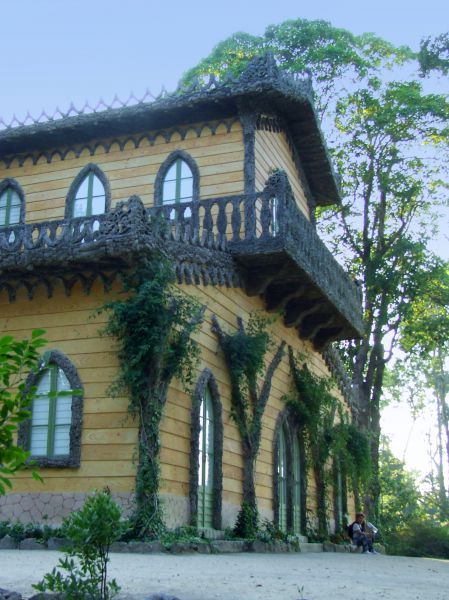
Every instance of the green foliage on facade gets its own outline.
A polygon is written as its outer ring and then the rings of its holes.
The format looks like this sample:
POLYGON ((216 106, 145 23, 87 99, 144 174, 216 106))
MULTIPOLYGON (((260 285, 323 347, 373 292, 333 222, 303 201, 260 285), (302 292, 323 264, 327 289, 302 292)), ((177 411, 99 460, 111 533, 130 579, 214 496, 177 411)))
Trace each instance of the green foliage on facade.
POLYGON ((318 524, 318 538, 327 539, 327 504, 329 479, 326 475, 325 464, 331 456, 337 460, 343 477, 349 479, 351 486, 358 486, 366 483, 371 471, 369 444, 367 436, 348 421, 336 397, 331 393, 332 379, 315 375, 305 363, 301 364, 301 357, 295 356, 293 350, 289 347, 289 357, 294 389, 293 394, 287 400, 287 405, 304 439, 306 452, 306 463, 312 467, 316 483, 318 524), (339 423, 334 423, 337 412, 339 416, 339 423))
POLYGON ((158 255, 144 262, 126 276, 124 282, 125 297, 105 304, 101 310, 108 312, 110 318, 104 332, 115 338, 118 346, 119 375, 111 390, 115 395, 124 392, 129 395, 129 412, 139 423, 138 462, 136 481, 134 524, 138 537, 155 536, 163 530, 163 513, 159 497, 160 470, 159 461, 160 446, 159 431, 169 385, 173 378, 178 378, 187 386, 191 383, 199 352, 197 345, 191 337, 203 319, 204 308, 193 298, 181 292, 174 284, 175 279, 172 265, 164 256, 158 255))
POLYGON ((238 427, 241 438, 244 463, 243 474, 243 502, 238 521, 242 523, 241 529, 249 533, 258 530, 258 517, 254 475, 255 464, 260 446, 263 416, 270 392, 273 374, 283 357, 285 341, 279 345, 268 367, 265 366, 265 357, 272 345, 265 321, 253 315, 250 319, 246 330, 242 320, 238 318, 238 330, 234 333, 224 333, 214 315, 212 330, 217 336, 230 374, 231 384, 231 415, 238 427), (260 377, 261 385, 257 384, 260 377))
MULTIPOLYGON (((0 338, 0 495, 5 494, 7 488, 12 488, 10 476, 19 470, 25 467, 29 454, 22 448, 17 446, 15 437, 19 424, 30 417, 29 407, 32 400, 34 389, 27 389, 25 383, 26 375, 31 371, 36 371, 45 364, 45 357, 40 356, 39 351, 46 343, 43 330, 33 330, 30 339, 18 340, 11 336, 4 336, 0 338)), ((40 479, 34 471, 33 477, 40 479)))

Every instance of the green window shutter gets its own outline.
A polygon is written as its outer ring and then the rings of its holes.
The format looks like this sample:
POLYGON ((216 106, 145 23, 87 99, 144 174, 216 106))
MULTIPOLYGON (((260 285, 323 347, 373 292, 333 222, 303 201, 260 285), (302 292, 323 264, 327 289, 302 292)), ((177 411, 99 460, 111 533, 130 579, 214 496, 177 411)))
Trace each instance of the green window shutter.
POLYGON ((213 495, 214 473, 214 415, 212 398, 208 387, 207 386, 202 400, 200 410, 200 418, 201 430, 199 436, 199 457, 198 492, 198 525, 201 527, 212 527, 213 521, 213 495))
POLYGON ((72 396, 66 394, 62 395, 59 393, 70 391, 70 385, 63 371, 55 365, 50 365, 41 375, 33 401, 30 434, 30 452, 32 456, 43 456, 50 457, 70 455, 70 436, 71 416, 72 396))
POLYGON ((14 188, 9 186, 3 192, 0 196, 0 227, 6 227, 20 223, 21 201, 20 196, 14 188))
POLYGON ((301 534, 301 462, 299 441, 296 435, 293 439, 293 453, 292 451, 293 463, 292 467, 293 475, 293 525, 294 533, 301 534))
POLYGON ((279 432, 278 447, 278 481, 279 503, 279 528, 286 533, 287 529, 287 451, 284 431, 282 427, 279 432))

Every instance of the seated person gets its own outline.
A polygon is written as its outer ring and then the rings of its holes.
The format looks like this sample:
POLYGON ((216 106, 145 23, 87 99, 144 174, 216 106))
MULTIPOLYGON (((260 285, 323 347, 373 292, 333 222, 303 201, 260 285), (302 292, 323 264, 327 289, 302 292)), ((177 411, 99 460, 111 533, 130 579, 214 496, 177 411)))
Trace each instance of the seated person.
POLYGON ((377 554, 373 548, 373 541, 375 533, 377 533, 377 529, 371 525, 370 532, 368 532, 365 522, 365 515, 362 513, 356 513, 356 519, 349 528, 349 532, 352 539, 353 544, 359 547, 363 547, 363 553, 368 553, 377 554))

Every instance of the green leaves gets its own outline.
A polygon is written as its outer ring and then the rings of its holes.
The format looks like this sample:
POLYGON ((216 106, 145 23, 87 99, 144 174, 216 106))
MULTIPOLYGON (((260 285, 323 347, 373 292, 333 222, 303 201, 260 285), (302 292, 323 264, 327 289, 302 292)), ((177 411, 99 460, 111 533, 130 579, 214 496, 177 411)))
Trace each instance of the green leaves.
POLYGON ((32 586, 37 590, 41 592, 49 591, 59 593, 71 600, 84 600, 88 597, 92 600, 109 600, 115 596, 120 589, 115 580, 107 581, 107 565, 109 561, 109 552, 111 544, 119 538, 123 530, 120 507, 112 500, 109 490, 105 489, 88 497, 81 509, 72 513, 63 522, 62 530, 64 534, 70 541, 70 546, 67 551, 67 556, 59 560, 58 565, 51 572, 46 574, 41 582, 32 586))
POLYGON ((124 392, 129 393, 129 412, 139 421, 139 460, 136 482, 136 511, 134 517, 135 527, 141 536, 150 536, 160 532, 163 527, 161 504, 158 497, 159 489, 159 428, 169 384, 174 377, 179 378, 187 388, 192 384, 199 353, 198 346, 192 337, 203 318, 204 308, 193 298, 181 292, 174 284, 175 279, 172 265, 165 256, 159 255, 141 264, 124 278, 124 290, 126 297, 106 304, 101 310, 109 312, 109 319, 104 332, 115 339, 118 347, 119 373, 117 380, 110 390, 113 394, 124 392))
MULTIPOLYGON (((39 367, 39 349, 45 345, 46 341, 43 337, 45 331, 37 329, 32 332, 31 339, 17 340, 12 336, 4 336, 0 338, 0 495, 5 493, 7 488, 12 488, 10 476, 25 466, 28 458, 28 452, 16 445, 15 437, 19 424, 30 417, 28 407, 32 397, 33 389, 25 389, 24 379, 29 371, 37 371, 39 367)), ((34 472, 33 476, 40 479, 34 472)))

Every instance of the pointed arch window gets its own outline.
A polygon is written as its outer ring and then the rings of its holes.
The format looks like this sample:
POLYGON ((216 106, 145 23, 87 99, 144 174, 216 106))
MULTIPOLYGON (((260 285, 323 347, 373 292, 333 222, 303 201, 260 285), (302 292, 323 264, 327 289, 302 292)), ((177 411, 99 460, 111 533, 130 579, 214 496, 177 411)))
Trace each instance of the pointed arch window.
POLYGON ((288 477, 287 468, 288 462, 287 451, 286 434, 285 427, 281 427, 278 436, 278 452, 277 469, 278 483, 279 505, 279 528, 286 533, 287 530, 287 519, 288 497, 288 477))
POLYGON ((23 222, 23 193, 19 185, 13 179, 7 179, 0 183, 0 228, 16 225, 23 222))
POLYGON ((191 524, 203 528, 221 529, 223 432, 222 413, 221 404, 217 384, 210 369, 205 369, 199 378, 193 397, 191 419, 191 451, 190 466, 191 470, 190 481, 190 516, 191 524))
POLYGON ((304 454, 304 445, 296 425, 289 420, 288 410, 279 414, 277 421, 273 439, 273 504, 274 520, 281 531, 302 534, 305 528, 306 514, 306 480, 304 454))
POLYGON ((79 467, 80 457, 82 407, 82 385, 75 368, 68 358, 63 354, 55 350, 50 353, 49 363, 38 373, 30 375, 27 381, 27 387, 35 389, 30 408, 31 418, 20 426, 19 433, 19 443, 29 451, 31 458, 43 467, 79 467))
POLYGON ((167 204, 187 202, 191 202, 193 198, 193 174, 187 162, 181 158, 177 158, 165 175, 163 182, 162 197, 163 204, 167 204))
POLYGON ((66 218, 73 218, 88 217, 105 213, 109 209, 110 201, 110 188, 106 177, 101 169, 96 164, 89 164, 81 171, 72 183, 67 197, 66 208, 66 218))
POLYGON ((293 491, 293 533, 301 533, 302 527, 301 511, 302 493, 302 482, 301 477, 302 473, 301 462, 301 453, 299 439, 297 435, 293 435, 292 460, 292 469, 293 491))
POLYGON ((155 200, 157 205, 168 204, 177 204, 197 201, 199 197, 199 171, 195 161, 186 151, 178 150, 168 156, 160 168, 155 181, 155 200))
POLYGON ((213 508, 214 460, 214 410, 209 386, 207 386, 200 407, 200 430, 198 443, 199 449, 198 492, 198 525, 201 527, 213 527, 213 508))

